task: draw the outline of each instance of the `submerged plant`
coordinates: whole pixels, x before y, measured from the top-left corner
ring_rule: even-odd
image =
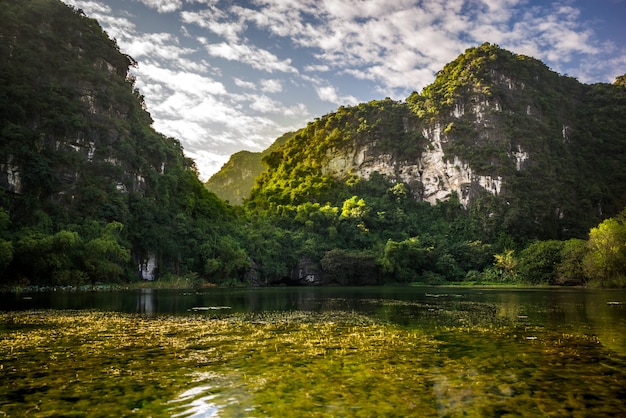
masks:
[[[625,358],[608,351],[591,336],[552,332],[520,322],[489,326],[472,323],[472,318],[441,313],[455,319],[427,329],[394,325],[351,312],[268,312],[256,314],[222,314],[207,311],[207,315],[149,317],[133,314],[75,311],[32,311],[0,313],[0,412],[8,416],[183,416],[415,416],[571,415],[574,410],[584,415],[623,414],[626,408],[619,398],[626,388]]]

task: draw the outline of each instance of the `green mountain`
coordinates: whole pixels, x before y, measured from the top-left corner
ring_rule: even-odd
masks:
[[[198,178],[192,161],[184,157],[180,143],[153,131],[151,118],[128,70],[133,64],[132,58],[120,52],[96,21],[56,0],[36,0],[22,1],[0,0],[0,172],[1,236],[4,250],[0,256],[0,273],[6,268],[4,276],[13,281],[54,284],[121,280],[142,275],[150,278],[154,275],[181,274],[192,271],[207,274],[206,263],[219,253],[219,237],[227,237],[233,215],[227,206],[206,190]],[[219,267],[213,266],[212,274],[219,275]]]
[[[268,167],[252,191],[249,204],[258,209],[279,205],[297,205],[306,202],[331,203],[338,191],[355,178],[367,180],[376,172],[392,183],[404,183],[415,200],[433,203],[450,199],[453,195],[495,234],[505,232],[521,243],[536,239],[562,239],[581,236],[605,217],[616,215],[626,204],[626,89],[617,83],[585,85],[572,78],[554,73],[538,60],[506,51],[494,45],[485,44],[468,50],[438,73],[435,82],[401,102],[382,100],[339,109],[312,122],[282,146],[267,154],[263,159]]]
[[[268,148],[262,152],[241,151],[233,154],[225,165],[205,183],[206,188],[210,191],[216,194],[219,198],[232,204],[240,205],[248,197],[254,185],[255,178],[265,170],[265,166],[262,163],[262,158],[266,155],[282,145],[295,134],[291,132],[288,132],[280,137]]]

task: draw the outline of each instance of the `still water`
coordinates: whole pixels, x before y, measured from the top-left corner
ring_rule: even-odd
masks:
[[[626,290],[406,287],[336,288],[293,288],[119,291],[113,292],[59,292],[0,295],[0,415],[23,416],[311,416],[626,416]]]

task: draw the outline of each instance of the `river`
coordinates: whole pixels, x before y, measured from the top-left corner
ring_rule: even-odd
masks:
[[[626,291],[564,288],[377,287],[343,288],[288,287],[251,289],[153,290],[82,292],[59,291],[0,295],[0,415],[20,416],[234,416],[626,416]]]

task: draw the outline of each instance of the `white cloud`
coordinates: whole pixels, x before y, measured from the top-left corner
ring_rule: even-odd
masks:
[[[236,42],[246,27],[245,23],[240,19],[233,21],[232,16],[214,6],[210,5],[207,9],[199,11],[183,11],[180,16],[184,23],[193,24],[206,29],[226,39],[231,42]]]
[[[343,105],[345,104],[350,105],[354,105],[359,103],[358,99],[352,96],[340,96],[335,87],[328,85],[326,86],[320,86],[316,87],[316,91],[319,98],[324,101],[332,103],[338,105]]]
[[[185,149],[185,156],[194,160],[200,175],[200,180],[204,182],[208,180],[210,175],[206,173],[215,173],[231,158],[227,155],[219,154],[206,150],[193,150],[193,151]]]
[[[601,82],[613,83],[617,77],[626,73],[626,50],[621,50],[623,51],[617,52],[607,59],[602,62],[602,66],[599,66],[597,60],[592,58],[584,59],[579,66],[580,72],[576,75],[579,81],[586,83]]]
[[[179,10],[182,6],[182,0],[138,0],[147,6],[151,8],[155,9],[160,13],[170,13]]]
[[[331,70],[331,66],[324,64],[318,64],[316,65],[309,65],[305,66],[304,70],[307,72],[327,72]]]
[[[240,87],[252,90],[256,90],[257,87],[255,83],[249,81],[243,80],[239,78],[234,78],[235,85],[236,85]]]
[[[274,100],[267,96],[263,95],[261,96],[255,96],[250,105],[250,108],[258,112],[263,113],[276,113],[280,111],[281,107],[281,103]]]
[[[225,95],[226,91],[224,85],[220,82],[206,76],[195,73],[176,70],[162,67],[155,64],[140,64],[137,70],[138,78],[138,82],[148,83],[149,81],[156,82],[164,86],[171,90],[195,96],[201,97],[207,95]]]
[[[282,83],[280,80],[272,79],[264,79],[266,80],[261,80],[261,90],[266,93],[278,93],[282,91],[283,89]]]
[[[297,73],[298,71],[295,67],[291,66],[291,59],[280,60],[277,56],[266,50],[257,47],[253,45],[241,44],[232,44],[223,42],[216,44],[210,44],[205,47],[210,55],[232,61],[238,61],[248,65],[258,70],[262,70],[271,73],[275,71],[290,73]]]
[[[145,57],[151,60],[160,59],[170,61],[177,60],[186,55],[194,53],[195,49],[180,47],[178,40],[173,34],[167,33],[149,33],[138,36],[134,36],[128,40],[124,39],[124,47],[127,53],[137,59]]]
[[[281,0],[256,1],[256,9],[237,7],[232,9],[242,21],[246,21],[275,36],[288,38],[294,45],[313,49],[317,61],[304,67],[306,72],[333,71],[356,74],[379,83],[381,89],[391,89],[403,94],[432,81],[432,74],[467,48],[488,41],[513,50],[517,47],[543,52],[540,58],[553,62],[567,62],[573,54],[598,54],[598,46],[594,44],[592,31],[584,29],[580,21],[580,11],[564,2],[542,7],[529,7],[526,0],[456,0],[443,2],[439,0],[399,0],[391,2],[387,0],[337,0],[288,2]],[[323,87],[320,97],[330,98],[333,94],[325,94]],[[424,70],[431,73],[429,78]]]
[[[92,0],[63,0],[63,2],[74,7],[78,9],[82,9],[86,13],[90,15],[95,14],[93,13],[107,14],[111,12],[111,8],[108,6]]]
[[[310,114],[307,107],[304,103],[296,103],[298,104],[283,109],[283,113],[285,116],[298,117],[302,118],[311,116],[310,115]],[[295,128],[293,129],[288,129],[285,131],[289,130],[292,130],[297,129]]]
[[[273,114],[291,117],[297,117],[302,118],[310,115],[305,104],[299,103],[289,106],[278,100],[273,99],[265,95],[249,95],[245,98],[250,102],[249,108],[261,114]]]

